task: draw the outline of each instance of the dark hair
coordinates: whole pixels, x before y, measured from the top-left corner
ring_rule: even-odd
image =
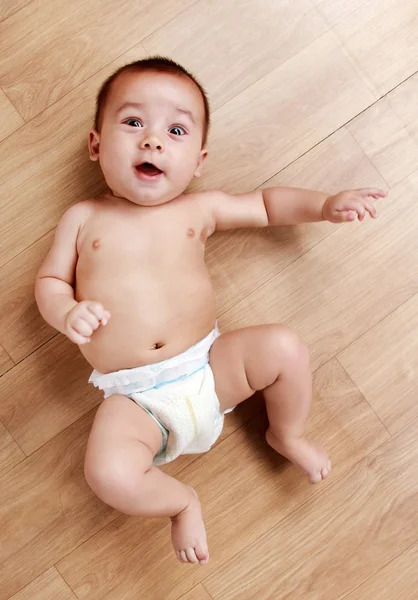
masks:
[[[186,77],[194,82],[201,94],[204,106],[205,119],[203,132],[202,147],[206,144],[208,132],[210,124],[210,110],[208,98],[204,89],[194,76],[183,67],[171,59],[159,56],[154,56],[148,58],[136,61],[123,66],[113,73],[102,85],[97,96],[96,103],[96,110],[94,124],[96,131],[100,131],[105,104],[112,84],[119,76],[125,72],[132,72],[155,71],[163,73],[175,74],[179,76]]]

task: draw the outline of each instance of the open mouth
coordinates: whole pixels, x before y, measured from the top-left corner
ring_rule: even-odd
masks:
[[[153,178],[163,173],[163,171],[158,168],[154,165],[151,163],[145,162],[136,166],[135,169],[138,174],[146,177],[147,178]]]

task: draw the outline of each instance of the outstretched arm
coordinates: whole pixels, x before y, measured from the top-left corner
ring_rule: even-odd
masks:
[[[212,210],[216,229],[220,230],[244,227],[262,227],[272,225],[294,225],[302,223],[326,220],[336,223],[358,219],[363,220],[367,212],[374,218],[377,214],[372,200],[385,197],[387,192],[373,188],[345,191],[335,195],[331,195],[321,192],[285,187],[273,187],[242,194],[233,195],[216,192],[211,196]]]

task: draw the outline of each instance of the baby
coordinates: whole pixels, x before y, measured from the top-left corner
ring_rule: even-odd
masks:
[[[123,66],[104,83],[98,96],[94,128],[89,133],[90,159],[99,162],[109,190],[102,197],[77,203],[65,213],[56,230],[54,243],[38,273],[35,292],[39,309],[45,320],[77,345],[94,370],[89,380],[105,393],[96,415],[88,442],[85,461],[85,479],[99,498],[122,513],[147,517],[171,517],[172,542],[179,561],[206,564],[210,556],[197,492],[156,468],[182,454],[207,452],[221,434],[225,413],[263,389],[269,422],[266,439],[271,447],[305,471],[312,484],[326,478],[332,466],[325,450],[303,437],[313,394],[308,350],[298,336],[285,325],[260,325],[220,335],[216,325],[215,297],[204,260],[205,242],[214,232],[235,228],[293,224],[326,220],[336,223],[377,216],[372,200],[387,195],[376,188],[348,191],[332,196],[319,192],[277,187],[233,195],[217,191],[184,193],[193,178],[200,176],[207,154],[206,144],[209,125],[209,104],[204,90],[190,73],[169,59],[154,57]]]

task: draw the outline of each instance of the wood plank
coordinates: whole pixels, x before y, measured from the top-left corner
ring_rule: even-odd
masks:
[[[11,597],[10,600],[77,600],[76,597],[54,567],[52,567],[28,585]]]
[[[32,0],[2,0],[0,7],[0,22],[8,18],[22,8],[28,4]]]
[[[213,114],[213,125],[207,171],[197,189],[201,186],[235,192],[245,191],[259,186],[374,102],[375,98],[336,42],[332,33],[327,33],[281,65],[220,108]],[[324,102],[323,89],[327,89],[327,101]],[[257,160],[253,160],[256,149]]]
[[[357,117],[347,125],[347,128],[391,187],[397,184],[416,170],[418,162],[418,139],[413,136],[409,129],[409,123],[395,112],[391,105],[389,94]],[[399,106],[399,114],[402,108]]]
[[[315,224],[305,224],[295,227],[275,227],[230,231],[217,234],[208,240],[206,255],[206,261],[213,280],[217,300],[218,314],[222,314],[232,307],[262,284],[273,277],[330,234],[335,231],[336,225],[324,222]],[[377,187],[388,188],[384,180],[346,129],[342,128],[291,164],[267,182],[263,187],[278,185],[320,190],[333,193],[354,187]]]
[[[418,137],[418,108],[416,100],[418,89],[418,74],[416,74],[388,94],[388,100],[397,117],[401,119],[406,125],[408,130],[417,142]]]
[[[23,119],[9,100],[1,88],[0,90],[0,141],[7,137],[17,129],[25,123]]]
[[[37,272],[44,258],[52,243],[54,230],[36,242],[26,250],[0,268],[0,279],[2,286],[0,293],[0,341],[15,362],[19,362],[41,345],[58,333],[44,321],[40,314],[35,301],[34,292],[34,284]]]
[[[3,347],[0,344],[0,376],[10,369],[14,366],[14,363],[11,358]]]
[[[307,343],[311,351],[313,369],[318,367],[350,344],[418,292],[418,266],[415,258],[418,254],[418,207],[416,200],[418,189],[418,173],[415,173],[391,191],[389,198],[378,203],[379,216],[377,220],[368,219],[361,223],[345,224],[265,284],[257,289],[219,318],[221,329],[233,329],[258,323],[285,322],[295,329]]]
[[[3,58],[0,73],[0,84],[25,120],[29,120],[55,102],[106,65],[137,44],[144,38],[175,17],[191,4],[194,0],[185,0],[181,4],[176,0],[160,0],[158,4],[150,0],[116,3],[111,0],[104,0],[99,4],[93,0],[79,0],[69,3],[64,0],[34,0],[0,24],[0,53]],[[111,45],[102,42],[107,39],[112,39]]]
[[[312,8],[311,0],[295,0],[291,2],[277,2],[273,0],[240,0],[236,2],[228,3],[221,0],[194,3],[189,9],[145,39],[142,44],[150,53],[170,56],[198,76],[209,93],[212,108],[216,109],[301,50],[328,30],[328,26],[316,8]],[[272,27],[272,23],[280,23],[281,27]]]
[[[32,453],[82,416],[99,404],[102,394],[92,386],[87,384],[88,378],[92,370],[79,351],[78,347],[62,335],[58,335],[0,378],[0,418],[4,424],[27,455]]]
[[[9,470],[21,462],[25,457],[24,453],[1,422],[0,423],[0,476],[4,474]]]
[[[380,97],[413,74],[418,70],[418,37],[416,33],[418,26],[418,4],[411,0],[400,2],[396,0],[373,0],[364,4],[337,24],[334,30],[336,37],[354,61],[360,72],[374,91]]]
[[[0,599],[5,600],[41,575],[62,557],[99,531],[116,517],[117,513],[99,501],[88,488],[83,476],[83,464],[86,442],[93,417],[90,413],[0,478],[0,527],[2,534],[2,542],[0,546]]]
[[[137,46],[97,73],[82,85],[6,139],[0,145],[0,209],[2,216],[0,224],[0,237],[2,241],[0,252],[0,266],[10,260],[55,227],[64,211],[75,202],[96,195],[106,187],[98,165],[90,162],[88,158],[87,143],[88,132],[92,125],[95,105],[95,97],[99,87],[107,77],[123,64],[139,58],[144,54],[143,46]]]
[[[343,596],[406,548],[418,538],[418,523],[416,519],[416,507],[418,499],[418,447],[415,441],[418,434],[418,419],[408,429],[385,443],[356,465],[348,472],[246,549],[204,580],[204,585],[214,600],[266,600],[280,597],[292,600],[311,598],[334,600]],[[381,598],[367,595],[361,598]]]
[[[211,596],[208,593],[201,584],[200,584],[179,598],[179,600],[212,600]]]
[[[371,0],[314,0],[314,2],[329,24],[333,26]]]
[[[121,517],[59,562],[57,567],[80,600],[84,599],[129,600],[133,597],[137,600],[174,600],[224,564],[234,555],[259,538],[310,498],[319,493],[320,487],[309,486],[305,476],[266,446],[264,439],[266,418],[264,413],[235,432],[210,452],[201,456],[179,474],[179,479],[195,487],[201,498],[208,530],[211,558],[207,568],[195,570],[179,566],[171,547],[169,524],[164,521],[136,519]],[[314,384],[315,394],[314,410],[309,429],[310,434],[319,439],[329,451],[334,463],[333,475],[323,483],[322,488],[330,486],[335,479],[388,438],[388,433],[337,362],[332,361],[316,373]]]
[[[416,295],[387,317],[338,355],[339,360],[391,433],[394,433],[411,422],[418,414],[417,396],[418,392],[417,374],[418,370],[418,295]]]
[[[374,576],[347,596],[346,595],[345,600],[362,600],[366,599],[391,600],[398,598],[404,600],[415,600],[417,596],[418,576],[418,544],[414,544],[375,574]]]

